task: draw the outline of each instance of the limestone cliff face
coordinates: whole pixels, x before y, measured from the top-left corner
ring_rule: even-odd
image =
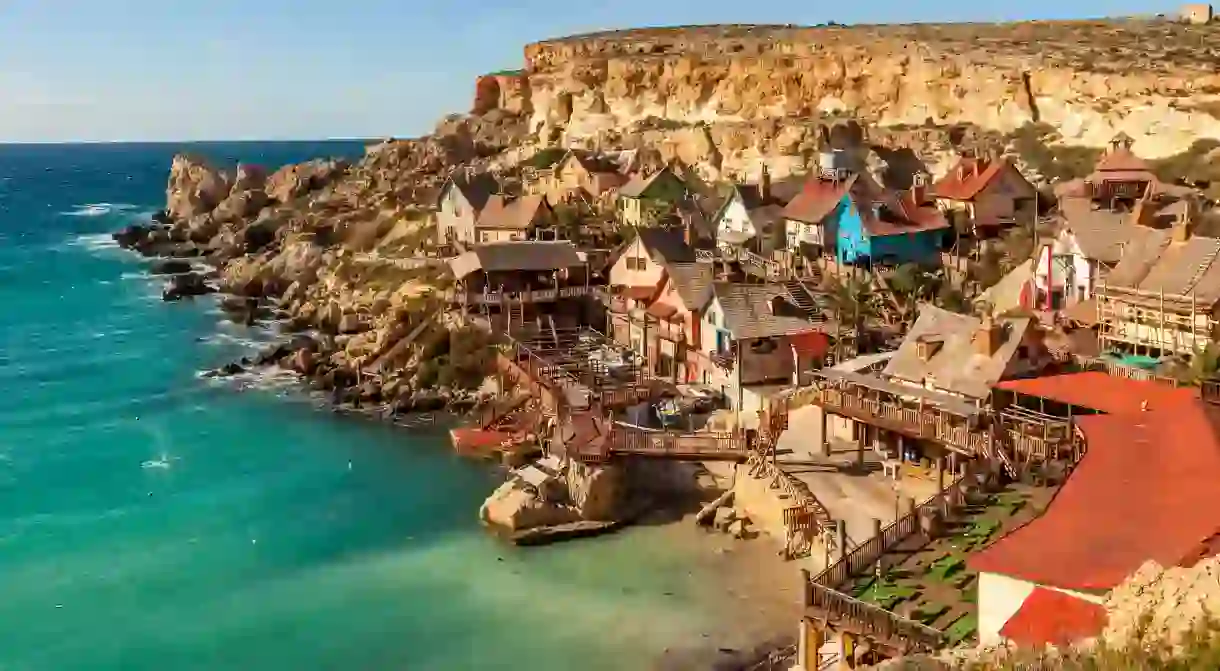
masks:
[[[1004,133],[1033,122],[1051,125],[1066,144],[1102,146],[1121,131],[1134,138],[1136,152],[1151,159],[1183,153],[1198,139],[1220,138],[1220,77],[1210,56],[1220,44],[1220,32],[1163,21],[1010,24],[1005,26],[921,26],[804,28],[740,26],[623,31],[540,43],[526,47],[524,73],[480,85],[479,107],[530,114],[530,129],[541,143],[578,143],[638,126],[699,126],[672,143],[697,153],[700,142],[721,147],[717,139],[749,148],[723,150],[732,170],[746,169],[750,152],[797,159],[817,141],[800,123],[847,116],[881,127],[967,124]],[[784,120],[784,127],[769,127],[763,122]]]

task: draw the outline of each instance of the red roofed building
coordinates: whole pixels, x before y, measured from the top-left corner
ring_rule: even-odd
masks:
[[[1220,531],[1220,447],[1211,407],[1195,390],[1089,372],[999,383],[996,389],[1100,413],[1076,417],[1075,422],[1084,434],[1087,451],[1044,514],[995,543],[969,561],[979,573],[979,643],[994,644],[1008,637],[1003,631],[1037,589],[1049,588],[1092,603],[1100,603],[1106,594],[1150,559],[1164,566],[1188,565],[1214,553],[1214,539]],[[1036,617],[1026,612],[1010,631],[1020,626],[1023,632],[1052,630],[1053,622],[1030,623]]]
[[[932,185],[932,193],[941,209],[949,213],[950,220],[960,231],[992,236],[1001,228],[1015,224],[1022,213],[1031,211],[1036,204],[1037,189],[1006,159],[997,157],[984,158],[966,157],[960,160],[946,175]]]
[[[1022,647],[1041,647],[1050,644],[1061,647],[1098,636],[1106,625],[1107,617],[1104,607],[1096,602],[1075,597],[1066,593],[1044,588],[1036,588],[1026,597],[1018,611],[1005,623],[999,632],[1005,639]]]

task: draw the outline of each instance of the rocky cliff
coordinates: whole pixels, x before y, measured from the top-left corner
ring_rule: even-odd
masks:
[[[1121,131],[1135,139],[1134,151],[1151,159],[1187,153],[1199,140],[1220,140],[1220,76],[1216,69],[1220,27],[1190,26],[1164,20],[1131,21],[796,28],[785,26],[721,26],[632,30],[552,40],[526,46],[523,70],[486,76],[477,83],[475,110],[528,115],[530,131],[539,144],[622,144],[625,136],[641,130],[665,131],[670,152],[728,173],[755,172],[764,156],[780,171],[807,163],[818,142],[817,123],[840,118],[855,118],[868,127],[885,129],[938,128],[963,125],[1005,135],[1034,124],[1054,133],[1059,144],[1101,147]]]

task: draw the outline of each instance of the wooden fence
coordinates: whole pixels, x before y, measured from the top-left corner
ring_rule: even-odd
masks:
[[[881,530],[879,534],[860,544],[813,578],[813,582],[830,589],[837,589],[854,577],[869,571],[883,555],[911,536],[921,532],[920,517],[934,510],[943,511],[963,505],[965,498],[966,476],[958,476],[943,490],[912,509]]]
[[[810,580],[805,583],[805,608],[832,617],[839,623],[845,625],[858,634],[899,652],[932,651],[942,647],[945,637],[940,631],[917,622],[898,616],[875,605],[864,602]]]

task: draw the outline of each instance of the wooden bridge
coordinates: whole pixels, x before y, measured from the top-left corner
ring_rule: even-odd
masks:
[[[689,433],[653,430],[613,421],[598,416],[595,420],[599,435],[573,448],[568,448],[568,455],[576,460],[592,464],[604,463],[619,457],[646,457],[679,461],[724,461],[745,462],[750,456],[752,447],[741,432],[707,432]]]

